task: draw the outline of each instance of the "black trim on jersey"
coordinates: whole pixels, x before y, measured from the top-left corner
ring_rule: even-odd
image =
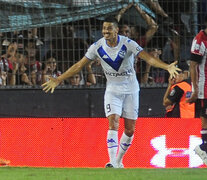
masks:
[[[202,60],[203,56],[197,54],[191,53],[191,58],[190,56],[191,61],[194,61],[199,63],[200,64]]]

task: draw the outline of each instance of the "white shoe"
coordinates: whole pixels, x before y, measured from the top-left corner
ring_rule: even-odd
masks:
[[[121,163],[117,165],[117,168],[124,168],[124,167],[123,163]]]
[[[199,145],[197,146],[196,146],[194,150],[196,154],[200,157],[205,165],[207,165],[207,152],[205,151],[200,148],[200,145]]]

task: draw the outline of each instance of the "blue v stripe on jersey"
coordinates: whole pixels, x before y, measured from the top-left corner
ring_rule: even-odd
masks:
[[[102,46],[97,50],[99,55],[100,55],[101,58],[115,70],[118,71],[121,65],[127,50],[127,49],[125,45],[123,45],[120,50],[115,60],[113,61],[105,51]]]

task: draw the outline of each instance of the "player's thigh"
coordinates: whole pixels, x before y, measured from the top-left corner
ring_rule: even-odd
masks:
[[[207,99],[202,99],[198,101],[195,103],[199,102],[199,107],[197,103],[196,106],[197,104],[197,108],[200,107],[201,113],[200,114],[201,118],[202,126],[203,129],[207,129]]]
[[[138,116],[139,108],[139,92],[135,92],[137,93],[127,94],[125,97],[123,105],[123,110],[122,117],[129,119],[136,120]]]
[[[106,116],[107,117],[113,114],[117,114],[117,115],[121,116],[122,112],[123,97],[124,96],[116,93],[106,91],[104,97],[104,108]]]
[[[207,118],[207,99],[198,99],[196,102],[195,106],[196,110],[196,117],[200,117],[201,116],[205,118]]]

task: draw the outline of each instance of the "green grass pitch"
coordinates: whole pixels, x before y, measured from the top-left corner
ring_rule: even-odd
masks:
[[[198,169],[200,168],[188,169],[140,169],[142,168],[134,169],[115,169],[93,168],[41,168],[19,167],[0,167],[0,180],[207,180],[207,168]]]

